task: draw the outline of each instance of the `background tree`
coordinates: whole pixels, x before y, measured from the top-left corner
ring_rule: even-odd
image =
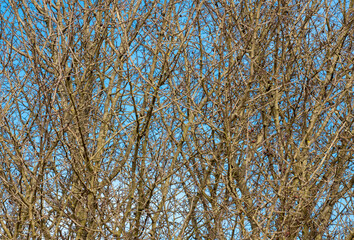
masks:
[[[61,1],[9,0],[1,3],[0,146],[0,236],[5,239],[39,238],[52,239],[344,239],[353,239],[353,123],[354,119],[353,102],[353,1],[173,1],[121,1],[113,0],[77,1],[73,0]]]

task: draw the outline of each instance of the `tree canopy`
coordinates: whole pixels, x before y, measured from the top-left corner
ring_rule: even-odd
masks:
[[[282,239],[353,239],[354,197],[353,191],[354,173],[354,94],[353,62],[354,56],[354,1],[268,0],[235,1],[215,0],[176,1],[64,0],[5,0],[0,3],[0,234],[2,239]]]

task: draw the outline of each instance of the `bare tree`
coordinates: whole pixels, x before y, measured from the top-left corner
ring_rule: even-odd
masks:
[[[115,0],[75,1],[9,0],[1,3],[0,110],[0,187],[1,200],[0,236],[5,239],[282,239],[353,239],[353,120],[353,55],[353,1],[212,1],[119,1]]]

